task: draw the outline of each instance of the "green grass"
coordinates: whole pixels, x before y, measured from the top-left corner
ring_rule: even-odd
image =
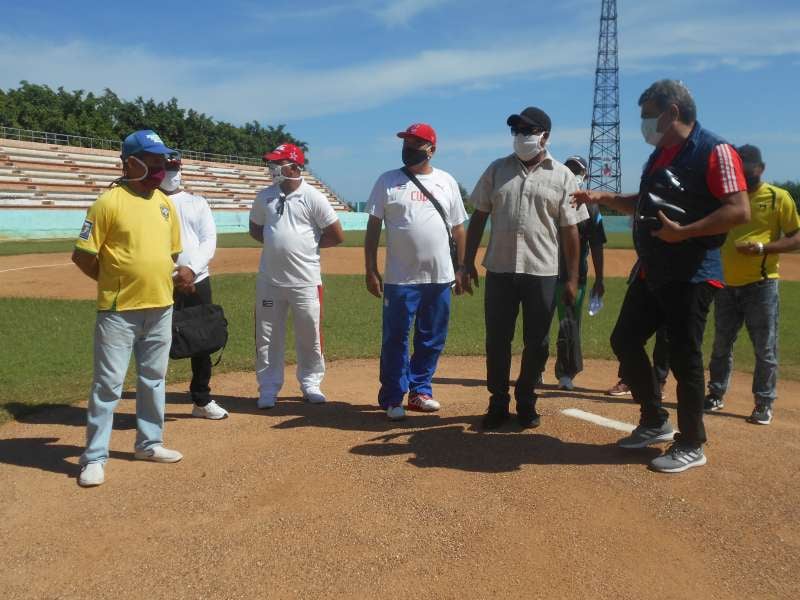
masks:
[[[53,239],[46,240],[0,241],[0,256],[43,253],[72,252],[75,243],[75,239]],[[252,239],[248,233],[225,233],[218,236],[218,248],[260,248],[261,244]],[[344,231],[344,241],[341,246],[348,247],[362,247],[365,234],[363,230]],[[385,232],[382,232],[379,245],[385,247]],[[483,239],[481,245],[485,246],[488,242],[488,232]]]
[[[36,409],[37,405],[71,403],[86,398],[92,375],[92,340],[95,311],[92,301],[0,298],[0,365],[0,422]],[[378,357],[380,349],[381,301],[367,294],[361,276],[325,276],[325,302],[323,324],[326,358],[330,360],[361,357]],[[230,340],[222,362],[214,372],[252,371],[254,358],[252,301],[255,287],[255,274],[217,275],[213,280],[215,301],[224,305],[229,322]],[[483,288],[476,295],[454,298],[446,353],[452,355],[482,355],[484,351]],[[608,342],[625,289],[624,279],[609,277],[604,309],[595,317],[583,316],[583,347],[586,357],[613,359]],[[800,330],[797,313],[787,308],[800,304],[800,282],[781,282],[781,303],[784,308],[780,329],[781,351],[781,377],[800,380]],[[735,347],[736,369],[752,371],[753,359],[749,338],[743,332]],[[188,360],[170,362],[168,377],[169,382],[187,381],[190,375]],[[713,319],[710,315],[705,341],[706,361],[713,333]],[[294,361],[293,341],[287,344],[287,360]],[[520,333],[515,338],[515,352],[520,351]],[[551,342],[555,341],[555,321]]]

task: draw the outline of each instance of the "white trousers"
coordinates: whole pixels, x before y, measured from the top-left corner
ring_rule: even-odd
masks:
[[[257,283],[255,311],[256,374],[261,397],[275,397],[284,384],[284,360],[287,316],[290,308],[292,312],[297,360],[296,374],[303,393],[318,391],[324,375],[325,365],[321,347],[320,324],[322,286],[286,287],[275,286],[259,279]]]

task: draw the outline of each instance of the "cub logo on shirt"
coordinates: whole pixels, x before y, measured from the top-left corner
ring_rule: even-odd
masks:
[[[169,220],[170,211],[168,206],[164,204],[160,204],[160,210],[163,218],[167,221]]]
[[[85,220],[79,234],[79,238],[84,240],[88,240],[91,234],[93,228],[93,224],[90,220]]]

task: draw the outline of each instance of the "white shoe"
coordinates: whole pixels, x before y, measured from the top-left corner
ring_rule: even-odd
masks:
[[[162,444],[150,446],[149,448],[142,450],[136,450],[134,456],[136,459],[145,460],[162,463],[174,463],[179,461],[184,457],[180,452],[166,448]]]
[[[397,421],[405,419],[405,409],[401,406],[396,406],[390,407],[385,411],[390,421]]]
[[[304,392],[303,395],[304,399],[310,403],[315,404],[321,404],[326,402],[326,398],[319,388],[313,388]]]
[[[408,399],[408,409],[413,411],[430,412],[435,412],[440,410],[440,403],[427,394],[411,394]]]
[[[212,400],[207,405],[203,406],[194,405],[192,411],[192,416],[214,420],[219,420],[228,417],[228,412],[214,401]]]
[[[572,391],[574,388],[573,380],[569,377],[565,376],[559,379],[559,383],[558,387],[562,390]]]
[[[257,402],[257,407],[260,409],[267,409],[274,408],[276,403],[276,396],[260,396]]]
[[[78,481],[79,485],[83,487],[89,487],[98,486],[104,483],[104,464],[100,462],[91,462],[84,466],[81,471]]]

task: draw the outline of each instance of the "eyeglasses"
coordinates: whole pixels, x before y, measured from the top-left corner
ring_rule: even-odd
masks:
[[[533,135],[539,135],[545,132],[541,127],[531,126],[510,126],[511,135],[522,135],[526,136]]]

